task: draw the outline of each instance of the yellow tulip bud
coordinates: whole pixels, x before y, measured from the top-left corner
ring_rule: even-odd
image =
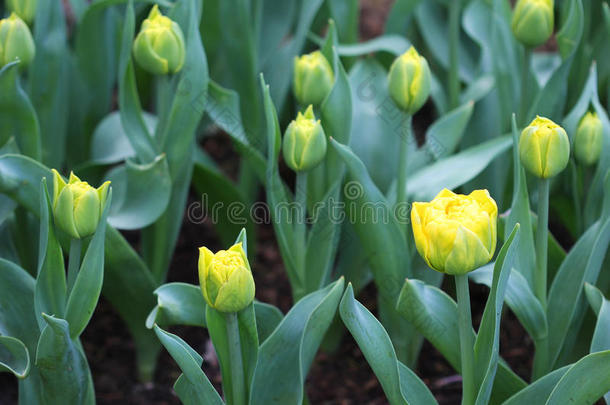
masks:
[[[205,300],[209,306],[221,312],[238,312],[247,307],[253,301],[255,294],[255,286],[247,256],[240,241],[227,250],[221,250],[214,254],[205,247],[199,248],[200,255],[198,265],[198,270],[201,289]]]
[[[295,171],[306,171],[311,169],[318,165],[325,157],[327,148],[327,140],[323,129],[319,120],[316,120],[313,111],[313,107],[310,105],[304,114],[298,113],[296,119],[291,122],[286,130],[283,141],[283,154],[286,164]]]
[[[135,59],[142,68],[151,73],[160,75],[177,73],[182,69],[185,59],[185,43],[182,31],[179,25],[167,17],[162,15],[157,5],[154,5],[149,15],[142,23],[141,29],[134,42],[133,50]]]
[[[430,203],[418,202],[413,203],[411,214],[412,226],[417,249],[420,254],[431,268],[437,271],[453,275],[462,275],[474,270],[487,263],[492,259],[495,251],[497,239],[497,205],[486,190],[476,190],[468,195],[459,195],[444,188]]]
[[[319,51],[315,51],[309,54],[303,55],[294,59],[294,94],[300,104],[304,106],[309,104],[320,105],[332,89],[334,81],[334,75],[331,66],[323,54]]]
[[[512,30],[516,38],[523,44],[529,47],[534,47],[542,44],[546,42],[552,34],[554,25],[554,7],[553,0],[518,0],[514,10],[511,24]]]
[[[426,59],[419,55],[413,46],[409,50],[400,56],[392,63],[388,76],[388,82],[389,94],[400,109],[412,115],[421,108],[428,98],[430,91],[431,74]]]
[[[65,182],[57,171],[53,169],[54,177],[54,185],[53,212],[56,226],[57,226],[73,238],[80,239],[88,236],[94,233],[102,215],[106,202],[107,195],[110,182],[106,182],[96,190],[86,182],[81,181],[74,173],[71,173],[68,183]]]
[[[23,20],[18,17],[14,12],[8,18],[0,20],[0,67],[16,60],[20,60],[22,68],[27,66],[33,59],[35,55],[35,45],[30,30]]]
[[[574,140],[574,153],[577,160],[584,165],[593,165],[598,161],[602,151],[603,131],[603,127],[601,121],[595,112],[587,112],[580,121]]]
[[[522,132],[519,141],[519,149],[520,159],[525,168],[534,175],[540,178],[549,178],[554,176],[563,170],[567,165],[570,153],[570,144],[569,139],[564,129],[547,118],[537,116]]]
[[[31,24],[34,19],[36,11],[37,4],[38,0],[7,0],[6,3],[8,9],[16,14],[27,23]]]

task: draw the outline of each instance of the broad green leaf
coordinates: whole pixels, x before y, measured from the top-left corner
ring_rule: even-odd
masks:
[[[571,366],[565,366],[542,377],[515,394],[502,404],[505,405],[512,405],[535,404],[544,404],[559,380],[563,377],[570,367]]]
[[[511,233],[500,250],[494,266],[492,285],[484,311],[474,346],[475,375],[478,391],[476,403],[483,405],[489,402],[498,364],[500,339],[500,326],[503,303],[507,286],[517,249],[519,238],[520,225],[516,224]]]
[[[136,155],[131,145],[121,122],[120,114],[117,110],[106,116],[96,127],[93,133],[91,143],[90,154],[91,162],[98,164],[111,164],[120,162]],[[143,118],[148,131],[153,133],[157,125],[157,117],[144,111]]]
[[[152,328],[156,324],[163,327],[174,325],[206,326],[205,319],[206,304],[199,286],[183,283],[176,282],[162,285],[153,292],[157,298],[157,304],[147,319],[146,324],[148,328]]]
[[[267,0],[262,3],[262,20],[264,23],[260,25],[260,32],[257,43],[257,54],[259,67],[267,63],[269,57],[282,45],[282,41],[290,32],[298,4],[296,0]]]
[[[229,345],[228,324],[225,316],[232,316],[235,314],[224,314],[208,306],[206,309],[206,318],[207,328],[220,364],[223,386],[224,397],[228,403],[235,403],[232,389],[234,382],[233,382],[231,358]],[[239,331],[240,346],[244,373],[243,377],[244,379],[243,384],[247,393],[251,392],[250,388],[253,374],[255,369],[259,346],[254,309],[254,304],[252,304],[236,314]]]
[[[186,404],[213,405],[224,405],[224,403],[206,376],[201,368],[202,358],[185,342],[177,336],[164,331],[157,326],[153,327],[159,339],[175,361],[176,361],[184,374],[180,379],[185,378],[190,383],[188,386],[189,390],[186,390],[187,387],[182,383],[176,387],[179,393],[183,394],[190,393],[189,397],[181,398]]]
[[[366,308],[355,299],[352,286],[349,284],[340,304],[340,312],[341,318],[362,351],[367,361],[379,380],[388,400],[392,404],[398,404],[427,405],[436,403],[435,399],[422,381],[412,372],[398,360],[389,336],[381,324]]]
[[[411,44],[404,36],[388,34],[390,35],[383,35],[367,41],[351,44],[338,44],[336,47],[337,53],[341,56],[345,57],[360,56],[378,52],[387,52],[394,56],[398,56],[407,51]],[[314,42],[321,46],[323,42],[323,39],[311,33],[308,35]]]
[[[100,219],[97,229],[90,242],[84,257],[74,285],[67,301],[65,318],[69,325],[70,337],[74,339],[80,335],[87,325],[92,316],[96,306],[102,289],[104,270],[104,244],[106,228],[106,223],[112,199],[112,188],[109,188],[106,205]]]
[[[22,88],[19,82],[19,62],[12,62],[0,69],[0,144],[4,145],[11,137],[14,137],[21,152],[25,155],[35,159],[40,159],[41,155],[41,149],[40,130],[38,118],[35,110],[28,96]]]
[[[454,300],[441,290],[435,287],[430,286],[418,280],[406,280],[397,303],[397,310],[404,317],[444,356],[454,369],[460,371],[460,357],[457,305]],[[504,362],[500,359],[491,395],[490,404],[499,404],[512,395],[526,387],[526,383],[511,370]]]
[[[109,224],[117,229],[133,230],[143,228],[155,222],[165,211],[169,203],[172,187],[166,155],[159,155],[149,163],[139,164],[130,158],[122,165],[115,167],[107,174],[106,179],[111,181],[114,197],[108,219]]]
[[[41,181],[40,190],[40,231],[37,274],[34,301],[36,317],[41,331],[47,325],[42,316],[42,312],[58,317],[63,317],[65,313],[67,288],[66,283],[66,273],[62,248],[56,236],[53,218],[52,203],[47,189],[46,178]]]
[[[535,340],[545,338],[548,332],[546,314],[538,300],[529,286],[525,278],[513,267],[508,282],[505,298],[506,303],[517,317],[530,336]],[[493,270],[494,264],[492,263],[468,274],[469,278],[476,283],[485,285],[491,288],[493,277]]]
[[[80,347],[70,336],[70,327],[66,320],[43,314],[43,317],[47,324],[41,334],[39,340],[36,353],[36,367],[40,372],[43,383],[42,387],[44,394],[45,402],[52,404],[94,404],[93,384],[85,355]]]
[[[442,159],[418,171],[409,177],[407,185],[409,194],[415,201],[429,201],[440,191],[444,188],[453,189],[463,184],[477,176],[480,173],[498,156],[507,150],[512,144],[512,139],[508,136],[503,136],[491,140],[460,152],[450,157]]]
[[[31,363],[28,348],[18,339],[7,336],[0,336],[0,371],[7,371],[13,373],[18,378],[22,379],[27,377],[31,367]]]
[[[594,403],[610,390],[610,355],[610,350],[599,352],[587,355],[571,366],[559,381],[553,390],[546,404],[548,405],[579,404],[585,405]]]
[[[585,282],[585,290],[589,303],[597,317],[597,321],[591,342],[590,353],[593,353],[606,350],[610,350],[610,302],[603,295],[600,290],[591,284]],[[610,403],[610,391],[604,395],[606,403]]]
[[[36,15],[33,33],[36,49],[36,56],[28,71],[28,91],[40,123],[40,132],[42,148],[42,162],[51,167],[61,167],[64,161],[68,120],[69,90],[68,64],[66,62],[68,55],[67,28],[65,18],[66,14],[62,4],[55,1],[41,2],[36,8]]]
[[[250,405],[295,404],[300,403],[303,399],[305,378],[324,335],[336,313],[344,288],[344,282],[342,278],[325,288],[312,293],[299,300],[285,317],[275,330],[260,347],[258,355],[258,360],[253,379],[250,400]],[[283,384],[273,384],[280,379]]]
[[[577,319],[581,322],[584,317],[583,296],[584,282],[595,283],[599,273],[610,242],[610,219],[603,224],[597,223],[588,229],[572,248],[559,270],[553,281],[549,294],[547,314],[548,318],[549,334],[549,367],[555,363],[563,347],[568,335],[577,334],[580,327],[580,323],[576,329],[570,324]]]

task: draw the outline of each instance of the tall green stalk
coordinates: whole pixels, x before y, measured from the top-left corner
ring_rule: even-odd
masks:
[[[529,73],[531,62],[531,48],[525,46],[524,50],[524,54],[522,68],[521,80],[520,99],[519,111],[518,120],[522,127],[526,125],[528,109],[527,111],[528,101],[527,95]]]
[[[294,292],[294,298],[295,302],[303,296],[306,292],[305,277],[306,271],[307,225],[306,227],[307,209],[307,171],[296,173],[295,195],[295,199],[297,206],[297,216],[294,220],[295,238],[296,244],[295,248],[296,264],[299,281],[299,289]]]
[[[538,223],[536,233],[536,271],[534,274],[534,282],[535,294],[544,308],[546,308],[547,300],[547,262],[548,228],[549,188],[549,179],[539,179],[538,187],[539,191],[537,211],[538,219]]]
[[[227,405],[246,405],[247,401],[247,395],[246,388],[244,384],[244,371],[240,339],[238,321],[236,313],[226,313],[224,314],[226,322],[231,371],[231,378],[233,399],[233,403]]]
[[[474,382],[474,337],[472,331],[472,324],[468,280],[468,275],[455,275],[458,309],[458,318],[460,342],[461,360],[461,371],[463,383],[462,405],[471,405],[475,403],[475,398],[476,392]]]
[[[80,267],[81,253],[81,240],[76,238],[71,238],[69,254],[68,268],[67,287],[68,295],[72,288],[76,280],[78,272]]]
[[[407,202],[407,174],[408,152],[409,142],[412,135],[412,117],[409,113],[406,118],[405,123],[405,136],[400,138],[399,155],[398,175],[397,186],[397,190],[396,205]]]
[[[448,78],[450,109],[456,108],[459,104],[459,95],[460,89],[459,74],[459,63],[458,56],[459,46],[460,24],[461,0],[451,0],[449,7],[449,74]]]

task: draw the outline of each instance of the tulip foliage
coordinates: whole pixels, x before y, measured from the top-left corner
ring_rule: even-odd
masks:
[[[153,381],[160,351],[166,350],[182,372],[172,388],[184,404],[271,405],[310,404],[307,393],[316,389],[307,378],[320,350],[336,357],[341,345],[356,344],[390,404],[435,405],[435,387],[422,379],[418,364],[431,358],[422,343],[429,342],[461,377],[462,405],[507,404],[592,404],[603,398],[610,404],[610,11],[606,0],[397,0],[390,5],[383,33],[359,42],[359,1],[113,0],[0,0],[0,371],[14,375],[20,404],[95,404],[95,383],[81,338],[85,328],[95,326],[95,310],[101,295],[116,310],[131,338],[140,381]],[[261,302],[268,285],[259,282],[274,269],[262,267],[256,238],[261,228],[272,230],[287,286],[271,296],[285,296],[292,306],[282,313],[275,302]],[[532,363],[518,367],[502,352],[509,310],[523,329]],[[167,282],[178,241],[192,245],[192,278],[200,283]],[[206,329],[213,350],[201,354],[171,329],[180,325]],[[221,385],[210,379],[209,357],[220,365]],[[182,232],[184,224],[206,227],[206,232]]]

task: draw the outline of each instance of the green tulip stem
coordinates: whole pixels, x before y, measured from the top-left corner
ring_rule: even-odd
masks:
[[[397,191],[396,206],[407,202],[407,174],[408,152],[409,143],[412,135],[412,116],[408,113],[405,120],[405,127],[404,136],[400,137],[398,174],[397,185]]]
[[[295,242],[296,266],[297,268],[299,284],[302,290],[305,290],[304,279],[306,272],[306,243],[307,239],[306,235],[307,231],[306,221],[307,217],[307,199],[308,175],[306,171],[296,173],[295,196],[296,208],[297,216],[294,223],[295,237]],[[302,291],[297,294],[295,292],[295,303],[302,295]]]
[[[461,0],[451,0],[449,7],[449,74],[448,78],[450,109],[458,108],[459,102],[460,85],[458,73],[459,69],[458,51],[459,49],[460,25]]]
[[[520,100],[518,120],[524,127],[527,123],[527,118],[526,114],[528,113],[527,109],[528,101],[527,97],[528,81],[531,62],[531,57],[532,51],[530,47],[525,47],[524,50],[521,79],[521,85]]]
[[[70,244],[69,256],[68,267],[68,273],[67,288],[68,294],[72,289],[77,277],[80,266],[81,254],[81,240],[76,238],[72,238]]]
[[[246,390],[244,383],[244,372],[242,355],[238,322],[237,313],[224,313],[227,330],[227,335],[229,351],[231,372],[231,378],[233,398],[233,403],[228,405],[244,405],[247,403]]]
[[[536,271],[534,275],[534,282],[535,294],[539,300],[543,308],[546,308],[547,292],[547,256],[548,234],[549,183],[549,179],[540,179],[538,184],[539,190],[537,211],[538,219],[536,234]]]
[[[475,403],[474,369],[474,336],[472,330],[472,324],[468,280],[468,274],[462,275],[455,275],[456,288],[458,308],[458,317],[461,357],[461,372],[463,383],[462,405],[471,405]]]

